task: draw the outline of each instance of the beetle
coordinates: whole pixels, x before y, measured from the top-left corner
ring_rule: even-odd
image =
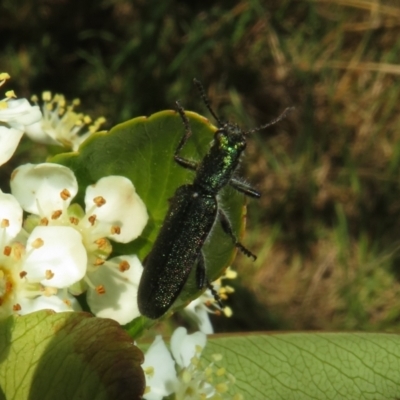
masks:
[[[205,105],[218,124],[218,128],[214,135],[214,139],[208,152],[200,162],[189,161],[179,155],[183,147],[192,134],[188,119],[182,106],[176,101],[177,108],[184,125],[184,133],[174,153],[174,159],[180,166],[195,171],[195,177],[193,183],[180,186],[170,201],[168,212],[153,246],[144,263],[144,268],[138,290],[138,305],[140,313],[152,319],[160,318],[172,305],[177,298],[186,282],[193,267],[196,266],[196,284],[199,289],[208,286],[217,299],[217,295],[206,276],[205,262],[202,247],[218,219],[223,229],[231,238],[234,245],[246,255],[256,260],[256,256],[239,242],[234,233],[228,218],[218,204],[218,193],[228,185],[250,197],[259,198],[260,193],[238,178],[235,173],[239,165],[241,156],[246,147],[246,140],[248,135],[272,125],[284,118],[290,109],[286,109],[280,116],[269,123],[247,131],[242,131],[237,124],[223,121],[215,114],[200,82],[194,78],[195,84]]]

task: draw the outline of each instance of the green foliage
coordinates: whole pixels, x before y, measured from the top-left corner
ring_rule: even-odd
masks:
[[[144,375],[140,365],[143,360],[142,354],[125,331],[115,322],[108,319],[93,318],[89,314],[79,313],[53,313],[49,311],[42,311],[19,317],[11,317],[0,323],[0,351],[1,355],[0,372],[0,399],[37,399],[50,400],[54,399],[67,400],[77,399],[86,400],[140,399],[145,386]]]
[[[400,389],[400,339],[399,335],[355,333],[319,333],[311,334],[288,333],[284,334],[259,334],[211,339],[208,342],[203,356],[211,362],[213,354],[222,354],[223,358],[221,362],[237,380],[233,389],[247,398],[258,399],[283,399],[287,400],[314,399],[326,400],[331,399],[394,399],[399,397]]]

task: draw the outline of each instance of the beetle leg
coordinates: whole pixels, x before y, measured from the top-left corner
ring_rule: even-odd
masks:
[[[207,288],[211,291],[211,293],[213,296],[219,307],[222,309],[224,308],[224,306],[220,297],[218,293],[215,289],[213,285],[209,282],[208,278],[206,284],[207,284]]]
[[[220,209],[219,208],[218,212],[222,228],[231,238],[235,246],[247,256],[252,257],[254,261],[258,258],[256,256],[249,250],[243,245],[239,242],[233,232],[233,230],[228,218],[224,212]]]
[[[196,282],[199,290],[200,289],[201,289],[205,286],[210,290],[215,300],[221,309],[225,308],[224,307],[222,303],[221,299],[218,293],[214,288],[212,284],[206,276],[206,271],[204,257],[202,252],[200,252],[196,269]]]
[[[184,109],[178,101],[176,103],[178,113],[179,113],[184,125],[185,129],[184,135],[182,137],[175,151],[174,156],[175,161],[180,165],[185,168],[193,170],[197,170],[197,163],[183,158],[179,156],[181,150],[189,138],[192,134],[192,133],[189,121],[185,113]]]
[[[204,257],[202,251],[199,254],[196,270],[196,281],[198,289],[202,289],[207,284],[208,280],[206,276],[206,271]]]
[[[256,198],[260,198],[261,194],[257,190],[246,184],[234,178],[231,178],[229,182],[230,185],[238,191],[250,197]]]
[[[175,155],[174,158],[177,163],[183,167],[195,171],[197,168],[197,163],[180,157],[180,156]]]

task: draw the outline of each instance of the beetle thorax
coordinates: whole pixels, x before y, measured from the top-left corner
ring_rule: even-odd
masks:
[[[240,161],[240,157],[246,146],[246,141],[243,133],[237,125],[227,123],[215,133],[213,142],[209,151],[201,163],[198,167],[194,184],[200,186],[204,192],[216,195],[224,186],[228,184]]]

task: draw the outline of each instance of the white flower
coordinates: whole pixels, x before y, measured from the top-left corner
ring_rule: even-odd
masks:
[[[87,139],[92,133],[96,132],[105,121],[105,118],[101,117],[93,122],[89,116],[84,114],[75,112],[74,108],[80,104],[80,100],[76,99],[68,106],[64,95],[56,94],[53,98],[51,92],[44,92],[42,95],[43,104],[42,108],[43,118],[33,125],[29,126],[25,133],[33,140],[40,143],[60,145],[67,148],[72,148],[75,152],[81,143]],[[38,105],[38,100],[36,96],[31,99]]]
[[[238,274],[229,267],[228,267],[222,276],[212,283],[212,285],[216,295],[212,293],[210,289],[208,289],[199,297],[191,302],[183,311],[188,317],[196,322],[200,331],[206,334],[212,334],[214,331],[209,316],[210,313],[220,315],[222,311],[226,317],[232,317],[232,312],[231,308],[226,306],[221,310],[218,300],[223,301],[227,299],[229,294],[233,293],[234,289],[228,285],[223,286],[221,282],[225,279],[235,279]]]
[[[19,298],[19,302],[20,310],[17,314],[24,315],[40,310],[46,309],[50,309],[57,312],[74,311],[81,311],[81,308],[76,298],[69,294],[66,290],[60,291],[55,294],[49,295],[47,294],[48,290],[42,290],[42,294],[34,298],[30,298],[26,296]]]
[[[45,260],[40,253],[41,244],[33,237],[28,237],[28,248],[17,239],[22,227],[22,208],[13,196],[0,192],[0,320],[12,314],[25,314],[42,309],[51,309],[55,311],[79,310],[76,300],[65,291],[60,291],[54,286],[50,285],[52,270],[44,268]],[[47,247],[47,254],[56,254],[55,250],[50,243]],[[58,268],[56,263],[49,268]]]
[[[34,270],[39,274],[41,270],[48,270],[54,262],[53,258],[58,256],[67,258],[67,263],[57,262],[58,268],[51,268],[53,285],[69,286],[69,291],[76,295],[88,290],[87,298],[89,306],[95,315],[114,319],[120,323],[125,324],[140,315],[136,303],[137,289],[143,268],[136,256],[130,255],[108,259],[112,249],[109,239],[119,242],[126,243],[136,239],[142,232],[147,222],[148,217],[145,205],[136,192],[130,180],[121,176],[107,176],[87,188],[85,199],[85,211],[77,204],[71,204],[72,198],[76,195],[78,188],[75,176],[71,170],[61,165],[44,163],[38,165],[26,164],[13,171],[11,182],[11,191],[25,210],[35,215],[28,217],[27,225],[36,226],[31,235],[34,240],[40,238],[54,246],[58,243],[59,248],[55,254],[48,254],[41,268]],[[67,278],[63,271],[75,270]],[[43,255],[47,251],[43,247]]]
[[[0,237],[4,246],[4,244],[9,242],[17,236],[20,231],[22,226],[23,212],[21,207],[17,201],[12,195],[3,193],[0,189],[0,221],[1,235]]]
[[[111,318],[123,325],[127,323],[140,314],[137,303],[137,292],[143,268],[137,256],[131,254],[130,256],[116,257],[106,261],[103,265],[97,267],[93,270],[88,270],[87,275],[89,285],[87,293],[87,302],[92,312],[98,317]]]
[[[13,91],[8,91],[6,94],[6,98],[0,100],[0,165],[2,165],[8,161],[14,153],[24,132],[28,126],[41,119],[41,113],[39,107],[30,105],[26,99],[12,99],[16,96]],[[0,87],[4,84],[5,81],[11,77],[6,73],[0,73]]]
[[[47,294],[48,290],[42,290],[40,296],[33,298],[27,296],[18,298],[19,303],[18,303],[21,309],[17,314],[24,315],[29,314],[35,311],[44,310],[52,310],[57,312],[74,311],[82,311],[81,307],[75,297],[71,295],[65,290],[63,290],[54,294]]]
[[[143,397],[147,400],[160,400],[172,393],[177,383],[177,377],[175,369],[175,362],[160,335],[158,335],[145,354],[145,360],[142,367],[146,375],[146,389],[147,393]]]
[[[13,171],[10,183],[12,192],[19,202],[24,210],[30,213],[38,215],[42,218],[46,218],[51,219],[53,212],[57,210],[65,211],[78,191],[78,185],[75,176],[71,170],[63,166],[56,164],[45,163],[41,164],[26,164],[19,167]]]
[[[87,187],[85,197],[86,213],[90,215],[91,211],[96,213],[96,223],[93,228],[94,235],[105,236],[118,242],[126,243],[136,238],[140,235],[147,223],[148,217],[145,205],[137,194],[131,181],[125,177],[119,176],[111,176],[100,179],[97,183]],[[99,199],[105,199],[105,203],[99,206]]]
[[[79,281],[84,277],[86,272],[87,254],[82,244],[81,236],[75,229],[65,226],[36,226],[28,238],[26,249],[28,254],[24,268],[31,278],[41,282],[44,286],[50,285],[57,288],[62,288],[67,287]]]
[[[228,393],[229,386],[235,382],[233,376],[227,373],[224,368],[216,368],[215,361],[221,361],[222,355],[213,355],[214,362],[204,367],[200,359],[201,353],[206,344],[206,335],[199,331],[189,336],[185,328],[180,327],[176,329],[171,338],[171,347],[172,357],[159,335],[146,353],[143,365],[146,378],[146,391],[143,397],[147,400],[159,400],[174,393],[174,398],[178,400],[217,399],[233,399]],[[234,399],[242,399],[237,394]]]
[[[180,368],[188,367],[191,363],[192,358],[197,354],[200,355],[206,344],[207,339],[205,334],[201,332],[196,332],[190,335],[187,334],[187,330],[182,327],[178,327],[174,332],[171,338],[171,351],[174,358],[176,362]]]
[[[214,330],[209,317],[210,310],[207,306],[207,302],[211,297],[211,293],[208,288],[202,295],[194,300],[187,306],[182,310],[183,313],[188,315],[189,319],[193,320],[197,325],[200,331],[206,334],[213,334]]]

